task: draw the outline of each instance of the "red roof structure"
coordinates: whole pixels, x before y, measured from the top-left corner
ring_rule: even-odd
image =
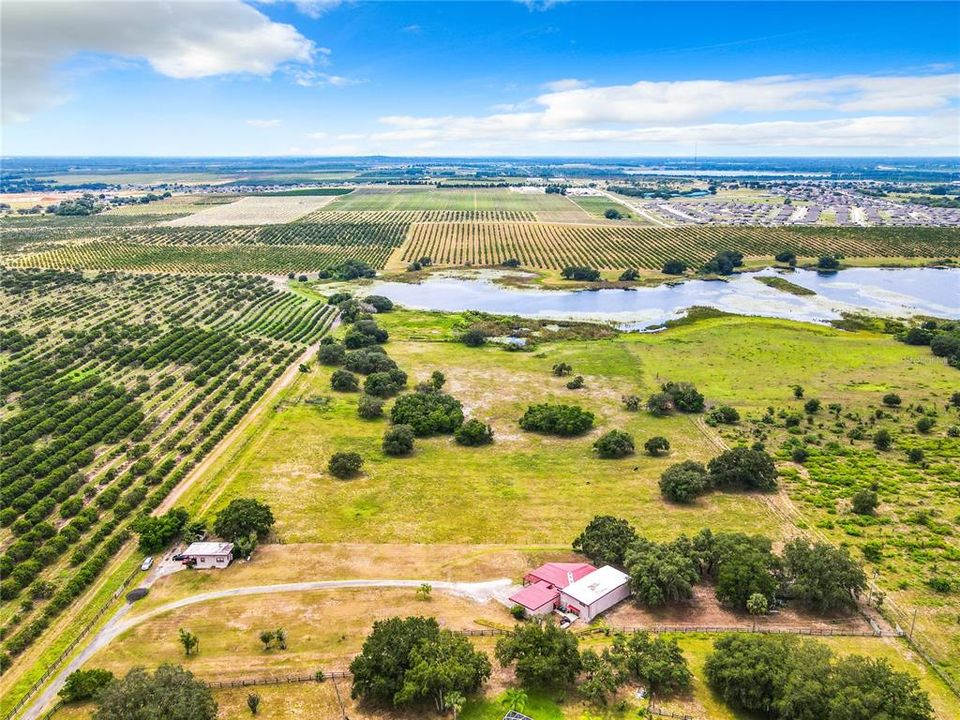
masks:
[[[533,584],[543,582],[557,589],[562,589],[596,570],[594,566],[587,563],[547,563],[529,572],[524,579],[524,583]]]
[[[544,581],[540,581],[527,585],[508,599],[530,611],[535,611],[547,604],[554,604],[559,598],[559,590]]]

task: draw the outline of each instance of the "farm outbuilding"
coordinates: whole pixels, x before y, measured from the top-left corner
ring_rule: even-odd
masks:
[[[588,623],[598,615],[630,596],[629,576],[610,566],[604,566],[560,590],[559,608],[577,615]]]
[[[541,616],[552,612],[558,605],[560,598],[560,590],[594,572],[596,568],[588,563],[547,563],[528,573],[524,578],[524,587],[509,598],[510,601],[522,607],[528,616]]]
[[[193,542],[181,555],[184,562],[198,569],[213,568],[226,568],[232,560],[233,544],[225,542]]]

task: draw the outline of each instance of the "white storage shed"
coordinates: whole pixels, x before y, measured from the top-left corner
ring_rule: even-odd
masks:
[[[603,612],[630,596],[629,576],[610,566],[604,566],[560,590],[560,607],[579,616],[584,622],[589,622]]]

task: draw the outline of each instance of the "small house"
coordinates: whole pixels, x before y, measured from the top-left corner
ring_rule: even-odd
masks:
[[[604,566],[560,590],[559,606],[561,610],[575,614],[588,623],[601,613],[630,596],[629,575],[609,566]]]
[[[181,555],[185,563],[199,569],[212,568],[226,568],[232,560],[233,544],[225,542],[195,542],[189,545]]]

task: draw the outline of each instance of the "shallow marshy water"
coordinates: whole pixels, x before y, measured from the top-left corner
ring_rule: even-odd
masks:
[[[784,275],[789,281],[814,291],[816,295],[798,296],[767,286],[754,278],[778,274],[774,269],[734,276],[725,281],[689,280],[678,284],[630,289],[568,290],[515,289],[496,284],[492,271],[466,278],[452,273],[437,274],[418,284],[378,281],[366,293],[383,295],[408,308],[444,311],[476,310],[497,314],[565,320],[581,320],[617,323],[628,329],[640,330],[682,317],[692,306],[705,306],[731,313],[824,323],[840,318],[842,312],[860,312],[897,317],[921,315],[960,319],[960,270],[924,268],[853,268],[830,274],[799,270]]]

